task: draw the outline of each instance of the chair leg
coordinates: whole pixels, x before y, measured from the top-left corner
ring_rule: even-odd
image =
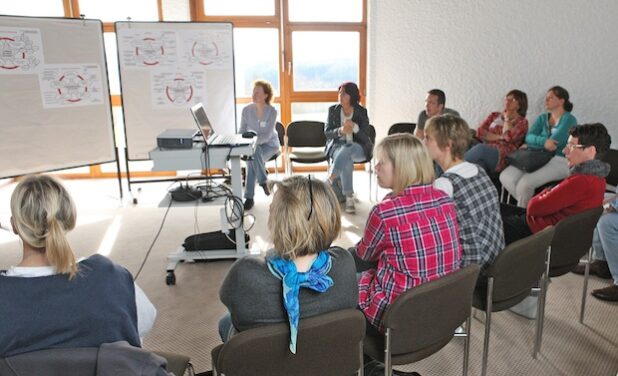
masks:
[[[364,376],[364,354],[363,347],[363,343],[362,339],[359,346],[360,358],[360,366],[358,374],[360,376]]]
[[[470,345],[471,331],[471,311],[465,323],[466,336],[464,338],[464,347],[463,372],[463,376],[467,376],[468,372],[469,356]]]
[[[580,320],[579,321],[583,324],[587,294],[587,290],[589,274],[589,270],[591,261],[592,253],[592,248],[590,248],[588,252],[587,259],[585,266],[584,282],[583,286],[581,306],[580,316]]]
[[[275,167],[275,177],[278,181],[278,166],[277,159],[276,157],[274,161]]]
[[[546,255],[546,268],[544,273],[540,281],[540,287],[537,305],[536,331],[535,336],[535,341],[533,351],[533,358],[536,359],[538,354],[541,349],[542,339],[544,323],[544,318],[546,298],[549,281],[549,272],[551,257],[551,246],[549,246]]]
[[[485,326],[484,343],[483,347],[482,364],[482,371],[481,375],[486,376],[487,372],[488,356],[490,334],[491,316],[492,309],[492,305],[493,287],[494,281],[493,277],[488,278],[487,293],[486,302],[486,306],[485,313],[486,311]]]
[[[384,361],[384,375],[387,376],[392,376],[391,352],[391,337],[390,339],[391,333],[391,329],[387,327],[385,334],[385,338]]]

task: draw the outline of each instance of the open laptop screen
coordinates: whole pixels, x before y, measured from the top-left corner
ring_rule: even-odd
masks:
[[[212,131],[212,127],[202,103],[199,103],[193,106],[192,106],[190,110],[198,128],[205,142],[207,142],[208,138]]]

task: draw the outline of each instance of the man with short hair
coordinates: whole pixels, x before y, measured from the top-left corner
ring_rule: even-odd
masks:
[[[424,139],[424,127],[427,120],[428,119],[434,116],[444,114],[451,114],[457,116],[460,114],[456,111],[445,107],[445,99],[446,99],[444,91],[437,89],[428,90],[425,100],[425,109],[419,113],[414,135],[421,140]]]

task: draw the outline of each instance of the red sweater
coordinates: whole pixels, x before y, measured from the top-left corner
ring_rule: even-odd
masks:
[[[577,174],[573,174],[554,187],[546,189],[531,199],[528,204],[527,211],[527,222],[532,233],[536,233],[549,226],[557,224],[560,220],[567,217],[595,207],[601,206],[603,201],[606,184],[605,178],[593,175]]]

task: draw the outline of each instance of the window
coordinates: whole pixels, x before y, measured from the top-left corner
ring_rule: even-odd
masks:
[[[363,16],[363,0],[339,0],[335,1],[329,0],[288,0],[290,22],[362,22]]]
[[[211,16],[229,15],[242,16],[270,16],[275,15],[275,2],[272,0],[203,0],[204,13]]]
[[[7,0],[2,2],[0,13],[7,15],[29,16],[40,17],[65,17],[65,12],[63,2],[62,0],[31,0],[27,1],[13,0]]]
[[[159,21],[159,12],[156,0],[108,0],[104,1],[98,0],[79,0],[79,10],[80,14],[84,14],[86,18],[95,18],[100,19],[104,22],[125,21],[130,16],[132,21]]]

